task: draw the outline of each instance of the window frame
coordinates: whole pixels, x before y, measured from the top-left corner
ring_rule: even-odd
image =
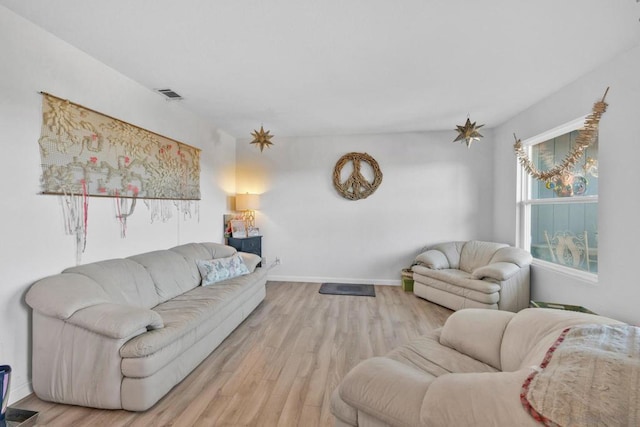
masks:
[[[517,228],[516,242],[518,247],[531,252],[531,207],[535,205],[556,204],[591,203],[598,204],[598,195],[576,196],[565,198],[531,199],[533,178],[523,169],[516,159],[517,169],[517,206],[518,212],[516,224]],[[552,129],[522,141],[522,145],[526,149],[529,156],[531,156],[533,146],[584,127],[585,115]],[[598,273],[584,271],[536,258],[533,258],[533,265],[547,270],[552,271],[593,284],[598,284]]]

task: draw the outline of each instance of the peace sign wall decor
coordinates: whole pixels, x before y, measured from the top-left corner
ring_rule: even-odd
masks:
[[[366,153],[351,152],[341,157],[335,165],[333,176],[333,182],[336,189],[343,197],[349,200],[356,200],[363,199],[374,193],[382,181],[382,173],[378,164],[375,159]],[[369,182],[361,173],[361,162],[369,163],[373,171],[373,181]],[[344,166],[351,161],[354,170],[344,182],[341,181],[341,172]]]

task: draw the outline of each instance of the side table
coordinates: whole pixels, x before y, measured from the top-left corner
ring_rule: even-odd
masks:
[[[262,257],[261,242],[262,236],[251,236],[253,237],[239,238],[228,237],[228,245],[234,247],[238,251],[255,254]],[[261,267],[261,263],[257,265]]]

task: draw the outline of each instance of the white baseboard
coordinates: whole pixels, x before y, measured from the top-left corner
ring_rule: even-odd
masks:
[[[336,283],[359,284],[387,285],[392,286],[401,286],[401,280],[360,279],[327,277],[294,276],[286,276],[272,275],[268,274],[267,280],[276,281],[292,282],[315,283]]]
[[[15,387],[11,387],[9,398],[9,406],[16,402],[19,401],[33,393],[33,389],[30,381],[22,385]]]

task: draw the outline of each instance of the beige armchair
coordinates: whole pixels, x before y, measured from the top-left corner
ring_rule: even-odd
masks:
[[[531,308],[515,313],[502,311],[467,309],[452,314],[443,327],[396,348],[383,357],[374,357],[361,362],[344,377],[332,395],[331,410],[336,419],[335,427],[379,427],[383,426],[428,427],[471,426],[522,427],[537,427],[542,425],[531,416],[521,401],[523,386],[532,372],[540,370],[548,350],[566,328],[602,325],[625,326],[614,320],[599,316],[562,310]],[[595,408],[595,400],[602,401],[603,412],[589,412],[592,424],[576,422],[572,425],[637,425],[640,403],[632,384],[633,376],[627,381],[617,377],[622,359],[630,366],[637,366],[638,360],[622,350],[629,348],[620,344],[628,341],[622,339],[624,329],[611,330],[611,335],[598,336],[584,345],[568,345],[569,352],[576,357],[568,357],[564,349],[568,382],[557,395],[549,392],[547,401],[560,403],[556,406],[563,414],[578,415],[585,401],[590,410]],[[588,360],[587,355],[600,356],[599,363],[573,364],[573,360]],[[601,378],[612,378],[612,384],[602,389]],[[586,394],[590,389],[592,401]]]
[[[496,309],[516,312],[528,306],[530,297],[530,266],[532,259],[530,252],[501,243],[474,241],[466,242],[449,242],[436,245],[417,256],[412,268],[414,281],[414,294],[420,297],[454,310],[465,308],[481,308]]]

